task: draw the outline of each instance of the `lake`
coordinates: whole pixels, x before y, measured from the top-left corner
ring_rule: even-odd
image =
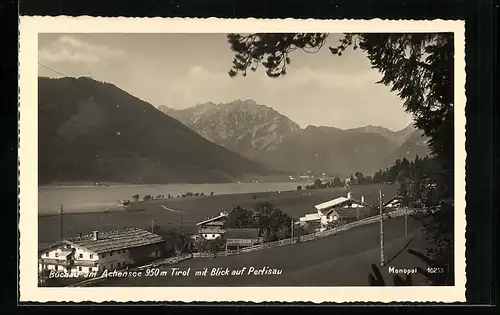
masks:
[[[283,191],[296,190],[297,186],[311,184],[310,182],[261,182],[259,183],[185,184],[149,185],[128,185],[87,187],[79,186],[73,187],[69,186],[63,187],[39,187],[38,201],[39,205],[39,215],[45,215],[58,214],[60,211],[60,205],[63,205],[65,213],[99,212],[104,211],[118,210],[117,203],[118,200],[132,200],[133,194],[139,194],[141,199],[144,195],[149,194],[155,196],[162,193],[166,197],[169,193],[173,197],[184,194],[188,192],[209,194],[212,192],[217,195],[224,194],[229,194],[250,193],[272,191]]]

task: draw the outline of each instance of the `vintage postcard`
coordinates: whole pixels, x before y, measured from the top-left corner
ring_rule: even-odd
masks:
[[[464,23],[459,21],[197,19],[60,17],[20,17],[20,176],[20,260],[20,301],[49,302],[219,301],[280,302],[465,302],[465,157],[465,52]]]

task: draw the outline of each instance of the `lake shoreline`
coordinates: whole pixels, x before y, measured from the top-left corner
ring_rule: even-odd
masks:
[[[60,228],[63,228],[64,237],[78,236],[80,233],[87,234],[94,230],[107,231],[132,227],[150,230],[153,222],[163,230],[170,231],[195,231],[197,223],[217,215],[224,210],[230,211],[237,206],[249,209],[255,209],[260,203],[269,202],[296,219],[308,213],[313,213],[317,211],[314,205],[342,196],[346,196],[348,191],[352,192],[353,197],[358,198],[364,195],[366,203],[374,205],[378,204],[379,189],[384,189],[385,198],[389,199],[397,194],[397,188],[384,184],[354,186],[347,188],[326,188],[306,190],[274,191],[254,193],[225,194],[210,196],[153,200],[142,203],[141,207],[145,211],[127,211],[85,212],[67,213],[63,215],[64,221],[62,227],[59,214],[38,216],[38,246],[44,246],[52,243],[61,238]],[[182,214],[164,209],[162,205],[171,209],[182,212]]]
[[[124,212],[143,211],[142,207],[147,208],[147,205],[163,201],[166,202],[180,202],[186,200],[195,200],[225,196],[232,196],[236,198],[241,198],[250,197],[253,195],[259,196],[258,195],[273,193],[287,193],[297,191],[296,187],[293,189],[273,190],[253,192],[245,192],[223,193],[218,193],[213,195],[207,194],[202,196],[180,197],[176,197],[172,196],[172,198],[155,199],[147,201],[132,202],[130,206],[124,209],[117,205],[111,206],[111,208],[99,210],[89,211],[64,211],[64,215],[73,215],[82,214],[80,215],[90,214],[118,212]],[[42,217],[59,216],[59,213],[42,213],[38,212],[38,217]],[[140,185],[140,187],[146,187],[148,186]],[[122,200],[127,200],[131,198],[125,198]],[[136,187],[134,186],[125,186],[128,187]],[[258,184],[257,182],[252,184]],[[95,187],[98,188],[103,188],[101,187]],[[297,184],[302,184],[301,182]],[[113,186],[116,188],[117,186]]]
[[[97,181],[93,182],[89,181],[65,181],[48,183],[38,184],[38,189],[63,188],[92,188],[115,187],[128,187],[151,186],[180,185],[208,185],[212,184],[216,185],[229,184],[252,183],[263,183],[288,182],[302,182],[302,180],[296,179],[290,180],[290,176],[298,176],[295,174],[285,174],[283,175],[272,175],[235,179],[231,181],[223,181],[215,182],[211,181],[207,182],[182,182],[146,183],[120,182],[102,181]]]

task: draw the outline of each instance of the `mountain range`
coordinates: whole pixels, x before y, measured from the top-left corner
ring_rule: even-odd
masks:
[[[38,119],[39,184],[70,182],[176,183],[230,182],[253,176],[280,175],[299,172],[326,173],[330,175],[349,175],[358,171],[369,174],[393,164],[395,159],[405,157],[412,160],[416,155],[424,156],[428,154],[426,139],[411,125],[396,132],[376,125],[344,130],[335,127],[311,126],[304,128],[270,107],[258,104],[252,100],[236,100],[225,104],[204,103],[180,111],[163,106],[156,107],[135,97],[111,84],[97,81],[87,77],[52,79],[40,77],[38,81]]]
[[[253,159],[263,152],[277,150],[279,146],[287,135],[301,130],[299,125],[270,107],[259,105],[254,100],[236,100],[225,104],[204,103],[184,110],[176,110],[163,106],[159,106],[159,110],[177,119],[203,137],[242,155],[248,158]]]
[[[178,120],[206,139],[229,149],[247,158],[268,166],[288,172],[300,172],[325,173],[345,176],[358,171],[369,174],[392,165],[396,159],[405,157],[413,160],[417,154],[422,157],[429,154],[426,139],[412,124],[396,132],[380,126],[368,126],[343,130],[335,127],[311,126],[302,129],[299,125],[270,107],[258,104],[252,100],[236,100],[228,103],[215,104],[210,102],[179,110],[173,109],[162,105],[158,107],[160,111]]]
[[[245,175],[267,175],[276,171],[207,140],[175,119],[166,115],[150,104],[139,99],[111,84],[97,81],[86,77],[53,79],[40,77],[38,81],[39,173],[39,184],[74,181],[144,183],[159,183],[182,182],[200,183],[213,182],[228,182]]]

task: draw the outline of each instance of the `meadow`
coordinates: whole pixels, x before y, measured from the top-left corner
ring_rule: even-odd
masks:
[[[371,224],[313,241],[268,249],[231,256],[212,258],[198,258],[186,260],[173,266],[162,266],[160,270],[166,270],[168,275],[132,278],[116,278],[93,284],[97,286],[115,287],[130,286],[164,287],[183,286],[339,286],[369,286],[368,276],[371,271],[371,264],[380,265],[380,249],[379,224]],[[380,269],[388,285],[393,285],[392,280],[393,275],[388,273],[390,267],[411,269],[417,267],[425,268],[423,262],[408,253],[407,249],[423,250],[428,244],[422,235],[422,223],[410,217],[408,221],[409,234],[405,238],[404,231],[404,218],[400,217],[385,221],[385,241],[386,265]],[[207,268],[209,274],[213,268],[240,270],[246,266],[245,272],[238,276],[195,276],[195,271]],[[282,271],[281,275],[247,275],[251,267],[257,270],[265,267]],[[191,268],[190,276],[171,276],[172,267],[184,270]],[[425,278],[420,275],[413,275],[413,285],[426,285]]]
[[[377,205],[378,201],[379,190],[383,189],[385,201],[396,195],[397,185],[377,184],[367,185],[354,186],[347,188],[331,188],[277,192],[269,192],[234,194],[155,200],[139,203],[124,211],[117,211],[67,214],[63,214],[63,238],[77,236],[81,233],[86,234],[94,230],[105,231],[133,227],[151,230],[153,224],[160,227],[162,231],[177,231],[181,229],[185,231],[194,231],[196,223],[219,214],[223,209],[230,210],[237,206],[252,208],[263,202],[268,201],[297,219],[307,213],[312,213],[316,211],[314,205],[342,196],[346,196],[349,190],[354,198],[359,199],[363,196],[368,204]],[[60,215],[38,216],[38,241],[39,247],[43,247],[60,239]],[[165,209],[162,205],[169,209]]]

